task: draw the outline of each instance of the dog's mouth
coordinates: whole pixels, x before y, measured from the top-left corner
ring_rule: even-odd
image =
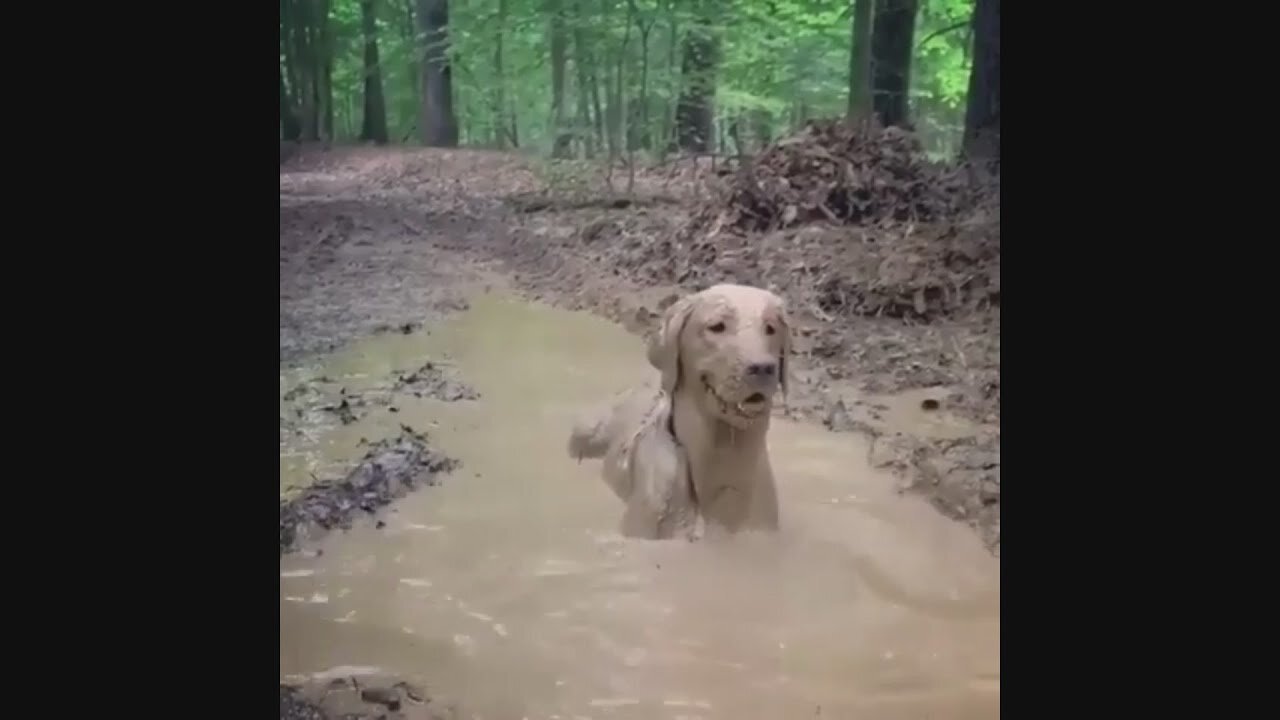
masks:
[[[768,397],[760,392],[752,393],[740,401],[732,402],[719,395],[705,376],[702,376],[702,383],[707,393],[716,403],[722,414],[749,420],[757,419],[769,411]]]

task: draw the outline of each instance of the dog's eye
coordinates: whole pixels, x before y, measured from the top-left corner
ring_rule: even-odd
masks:
[[[721,333],[725,331],[726,327],[725,322],[718,322],[714,324],[709,326],[708,330],[713,333]]]
[[[771,324],[766,324],[765,330],[767,335],[774,335],[776,331],[775,327]]]

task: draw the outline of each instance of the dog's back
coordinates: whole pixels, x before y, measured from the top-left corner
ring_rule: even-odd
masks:
[[[632,495],[633,479],[630,466],[636,438],[648,428],[662,421],[669,410],[660,391],[649,385],[643,385],[620,393],[604,406],[582,415],[574,422],[568,444],[568,453],[575,459],[604,459],[603,473],[606,482],[624,503]]]
[[[697,513],[687,475],[687,460],[668,428],[671,415],[670,398],[655,386],[643,385],[615,396],[610,404],[579,417],[573,425],[568,444],[569,454],[577,460],[603,458],[602,475],[605,483],[626,506],[622,526],[624,535],[657,539],[697,532]]]

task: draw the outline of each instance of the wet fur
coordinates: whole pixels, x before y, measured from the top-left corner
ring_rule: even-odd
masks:
[[[747,529],[776,530],[779,522],[776,490],[765,441],[775,384],[786,394],[790,333],[782,300],[771,293],[747,286],[719,285],[680,300],[665,312],[662,324],[648,340],[647,359],[660,373],[659,383],[642,385],[617,395],[610,404],[576,421],[568,443],[571,457],[603,459],[603,480],[626,505],[621,528],[623,535],[653,539],[700,537],[704,522],[732,531]],[[748,365],[776,359],[776,384],[751,378]],[[724,403],[722,397],[740,401],[758,387],[767,399],[762,405],[751,405],[750,416],[740,415],[742,404]],[[722,323],[726,328],[718,333],[707,330]]]

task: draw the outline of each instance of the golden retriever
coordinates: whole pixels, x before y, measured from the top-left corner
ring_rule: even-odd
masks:
[[[626,505],[621,531],[626,536],[654,539],[699,538],[705,524],[733,532],[745,529],[777,530],[779,523],[778,499],[766,443],[775,392],[787,393],[790,332],[784,300],[770,292],[749,286],[720,284],[679,300],[666,311],[660,326],[648,339],[648,360],[660,373],[659,383],[642,385],[620,394],[609,406],[576,421],[569,438],[569,454],[576,458],[603,458],[602,474],[607,484]]]

